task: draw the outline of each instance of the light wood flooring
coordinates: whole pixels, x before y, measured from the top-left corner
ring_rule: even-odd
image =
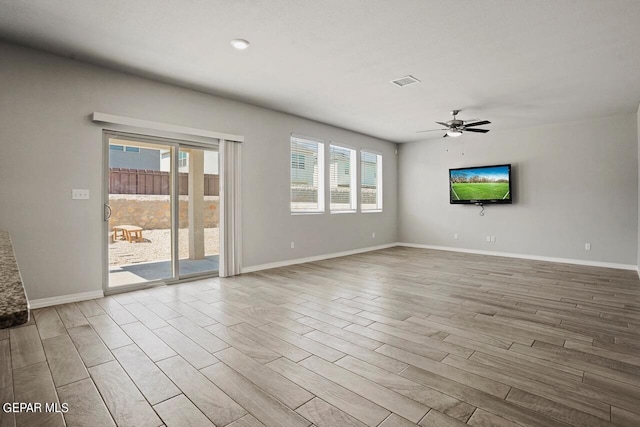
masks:
[[[635,272],[409,248],[393,248],[374,252],[220,279],[213,279],[116,295],[111,297],[35,310],[29,325],[0,331],[0,393],[2,402],[59,402],[69,404],[68,413],[0,413],[0,426],[210,426],[252,427],[257,426],[459,426],[640,426],[640,282]]]

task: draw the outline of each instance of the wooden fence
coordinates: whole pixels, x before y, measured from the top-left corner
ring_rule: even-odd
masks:
[[[118,168],[110,168],[109,194],[133,194],[156,195],[168,195],[170,187],[170,179],[169,172],[150,170]],[[209,174],[204,174],[204,196],[219,196],[219,175]],[[179,173],[179,195],[188,195],[188,173]]]

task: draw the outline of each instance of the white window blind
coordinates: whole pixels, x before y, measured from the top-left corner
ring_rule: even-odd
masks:
[[[291,212],[295,213],[316,212],[322,212],[324,208],[324,144],[314,140],[296,136],[291,136],[291,143],[290,167],[291,173]]]
[[[355,211],[357,206],[356,197],[356,175],[355,170],[356,154],[355,150],[349,148],[336,145],[330,145],[330,178],[329,182],[330,188],[330,211]]]
[[[382,156],[378,154],[365,151],[361,151],[361,157],[360,161],[361,171],[361,211],[377,211],[382,210]]]

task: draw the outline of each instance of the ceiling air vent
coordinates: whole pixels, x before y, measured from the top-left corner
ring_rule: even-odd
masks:
[[[400,87],[402,87],[410,85],[415,83],[419,83],[421,81],[410,75],[407,75],[407,76],[397,79],[391,81],[391,84],[392,83]]]

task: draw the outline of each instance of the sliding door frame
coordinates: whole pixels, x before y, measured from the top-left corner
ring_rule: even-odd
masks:
[[[208,273],[198,273],[180,276],[179,271],[179,242],[178,238],[179,224],[179,154],[180,148],[196,148],[211,151],[220,150],[220,142],[203,142],[149,135],[126,131],[104,128],[102,132],[103,148],[103,218],[102,246],[103,250],[102,262],[103,266],[103,290],[106,295],[184,282],[194,280],[219,276],[219,270]],[[109,202],[109,185],[110,159],[109,142],[110,138],[120,138],[134,142],[154,144],[170,147],[171,153],[170,191],[171,231],[171,277],[169,278],[124,285],[113,288],[109,288],[109,221],[107,217],[107,206]],[[223,248],[219,248],[219,265],[221,264],[224,251]],[[224,196],[220,190],[220,200]],[[218,160],[220,169],[220,155]],[[219,227],[224,226],[220,222]]]

